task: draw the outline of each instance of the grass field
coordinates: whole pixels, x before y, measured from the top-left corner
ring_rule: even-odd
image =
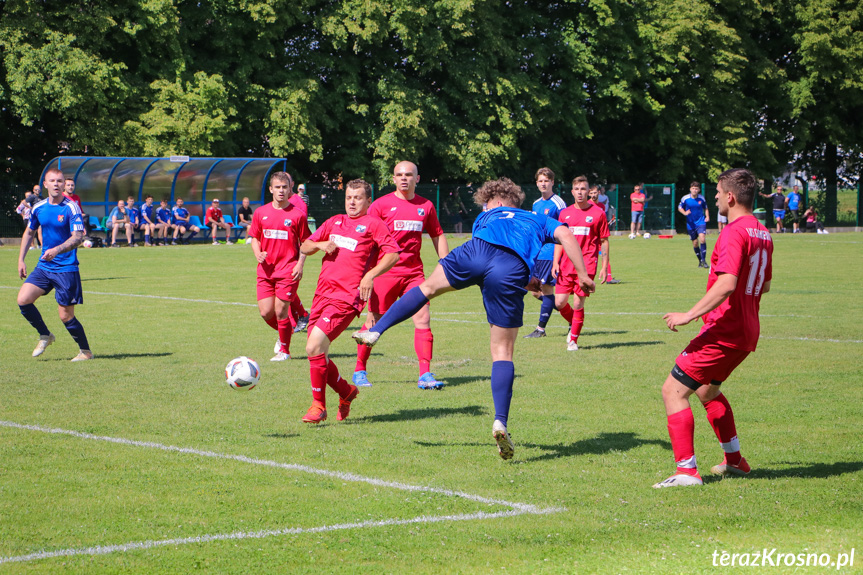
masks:
[[[863,566],[863,326],[863,240],[853,234],[787,236],[777,236],[772,291],[762,299],[762,337],[759,347],[724,386],[735,413],[743,451],[754,470],[749,478],[718,480],[706,476],[723,455],[699,405],[695,405],[697,454],[706,482],[704,488],[650,489],[674,470],[659,389],[678,354],[698,329],[694,324],[669,333],[660,317],[666,311],[686,311],[703,293],[707,272],[697,268],[689,239],[611,240],[613,271],[625,283],[601,287],[590,300],[579,352],[566,353],[563,319],[554,317],[547,338],[517,342],[516,383],[510,426],[517,452],[512,462],[500,461],[493,441],[488,334],[478,289],[443,296],[433,303],[434,371],[449,384],[440,392],[419,391],[411,325],[402,324],[389,332],[374,349],[369,368],[374,387],[362,390],[347,421],[309,427],[299,421],[311,402],[303,337],[294,339],[292,362],[270,364],[275,334],[258,316],[254,303],[254,264],[249,246],[80,250],[86,304],[77,309],[98,359],[70,365],[76,348],[57,317],[52,295],[37,304],[58,340],[40,359],[30,358],[37,337],[15,306],[17,248],[0,248],[0,361],[4,374],[0,406],[0,573],[441,573],[703,573],[720,571],[715,553],[817,553],[836,558],[855,549],[854,573]],[[251,392],[232,391],[224,382],[223,365],[240,354],[260,360],[262,382]],[[356,346],[345,334],[330,349],[343,374],[352,373]],[[321,260],[310,258],[300,293],[308,307]],[[527,301],[524,334],[533,328],[540,305]],[[836,567],[801,567],[796,573],[836,572]],[[790,572],[783,565],[751,571]]]

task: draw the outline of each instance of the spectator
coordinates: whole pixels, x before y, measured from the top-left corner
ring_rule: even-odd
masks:
[[[32,208],[29,199],[33,193],[27,189],[26,196],[19,204],[16,208],[16,212],[22,217],[26,229],[29,225]],[[31,244],[30,249],[42,248],[37,239],[36,234],[33,237],[33,244]]]
[[[771,199],[773,208],[773,215],[776,227],[776,233],[784,233],[784,226],[783,222],[785,215],[786,199],[783,193],[783,189],[781,185],[778,185],[775,191],[770,194],[766,194],[759,192],[759,195],[765,198]]]
[[[168,206],[168,199],[164,199],[160,201],[160,207],[157,211],[156,218],[156,225],[162,245],[167,245],[167,240],[169,233],[173,229],[172,218],[172,213]]]
[[[646,200],[642,184],[636,184],[630,197],[631,203],[631,232],[629,238],[633,239],[639,235],[643,222],[644,212]]]
[[[190,215],[187,209],[182,206],[184,202],[182,198],[177,198],[175,207],[172,209],[173,225],[174,229],[172,245],[178,245],[178,236],[181,243],[189,243],[200,230],[198,226],[190,224]],[[182,236],[188,230],[191,232],[189,237],[184,240]]]
[[[117,233],[122,227],[125,231],[129,247],[134,247],[132,240],[132,229],[126,206],[124,201],[120,200],[115,208],[114,207],[109,215],[108,224],[112,231],[111,242],[110,247],[120,247],[116,242]]]
[[[144,232],[144,236],[145,246],[153,246],[156,233],[159,228],[156,222],[156,215],[154,210],[152,194],[145,196],[145,202],[142,206],[140,211],[141,217],[141,227]]]
[[[64,196],[75,202],[78,206],[82,213],[83,224],[84,226],[85,235],[89,235],[90,232],[89,215],[83,211],[83,208],[80,197],[74,193],[75,189],[75,181],[71,178],[66,178],[64,184]]]
[[[133,243],[136,232],[140,230],[143,231],[145,230],[140,210],[135,205],[135,198],[132,196],[128,196],[126,204],[127,212],[130,222],[132,232]]]
[[[817,210],[812,205],[804,212],[804,217],[806,220],[806,227],[807,231],[816,230],[816,233],[821,234],[829,234],[829,231],[825,230],[822,222],[818,220]]]
[[[787,197],[785,203],[788,210],[790,210],[792,217],[793,233],[800,233],[799,224],[799,208],[800,200],[799,187],[795,185]]]
[[[249,228],[252,222],[252,217],[253,211],[250,205],[250,201],[248,197],[244,197],[241,206],[237,211],[237,225],[244,229],[245,233],[243,239],[248,239]]]
[[[39,184],[33,186],[32,192],[26,199],[31,209],[39,202],[43,201],[43,198],[41,198],[41,188]],[[38,245],[41,249],[42,243],[42,231],[40,226],[36,231],[36,233],[33,245]]]
[[[306,206],[306,213],[308,216],[308,210],[310,201],[308,196],[306,193],[306,188],[305,184],[299,184],[297,191],[297,193],[305,204]]]
[[[230,245],[233,243],[230,239],[231,229],[232,225],[224,221],[223,213],[220,207],[220,200],[217,198],[212,200],[211,206],[206,210],[204,224],[205,226],[210,228],[213,242],[213,246],[218,244],[216,233],[219,228],[224,229],[225,233],[226,244]]]
[[[589,191],[590,202],[604,210],[606,215],[607,223],[609,230],[615,222],[614,217],[614,209],[610,205],[610,201],[607,195],[605,195],[602,186],[592,186]],[[606,260],[608,264],[608,269],[605,283],[610,284],[619,284],[621,281],[612,277],[610,260]],[[604,257],[601,250],[598,254],[600,258]]]

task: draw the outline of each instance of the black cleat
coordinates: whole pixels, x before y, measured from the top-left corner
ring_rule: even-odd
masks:
[[[537,338],[546,337],[546,333],[544,330],[536,329],[533,332],[523,337],[526,338]]]

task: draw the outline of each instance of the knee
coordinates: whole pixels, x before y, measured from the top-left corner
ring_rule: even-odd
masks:
[[[71,321],[75,318],[74,310],[70,310],[60,309],[59,314],[61,321],[65,324]]]

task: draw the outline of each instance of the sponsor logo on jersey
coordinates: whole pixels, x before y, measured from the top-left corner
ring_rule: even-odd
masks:
[[[290,236],[288,231],[284,230],[264,229],[263,232],[263,237],[271,239],[288,240]]]
[[[292,225],[292,221],[289,219],[285,219],[283,223],[285,227],[289,227]]]
[[[421,232],[423,227],[423,222],[414,220],[394,220],[394,231],[412,231]]]
[[[351,238],[335,234],[331,234],[329,238],[334,243],[340,248],[347,249],[351,251],[355,251],[358,245],[358,240]]]
[[[585,236],[589,235],[590,231],[590,226],[570,226],[570,230],[574,236]]]
[[[355,231],[358,233],[363,233],[367,230],[367,226],[362,224],[360,224],[356,226]]]
[[[419,216],[423,216],[425,215],[425,211],[424,208],[419,208],[418,207],[417,212]]]
[[[593,217],[591,216],[587,216],[585,219],[587,223],[592,223],[593,221]]]

